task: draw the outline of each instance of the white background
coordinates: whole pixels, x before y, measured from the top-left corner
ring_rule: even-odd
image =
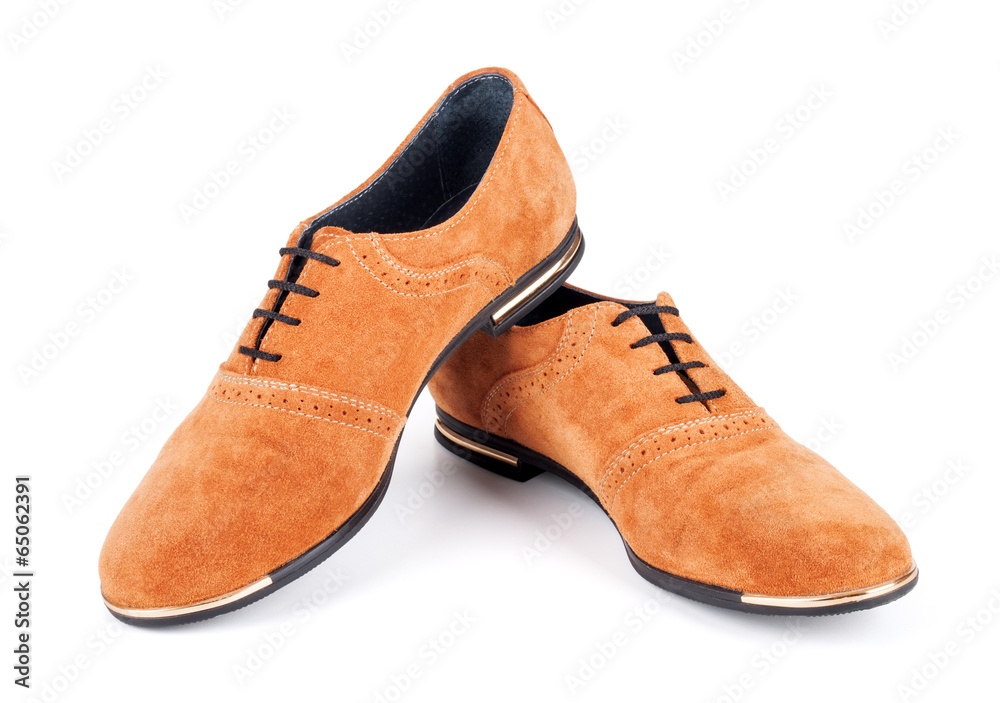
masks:
[[[47,701],[310,700],[347,701],[537,700],[790,701],[993,700],[1000,639],[997,548],[997,330],[1000,282],[979,277],[983,259],[1000,253],[997,219],[1000,49],[995,38],[1000,7],[988,0],[905,4],[913,15],[890,31],[891,1],[646,3],[609,0],[559,2],[402,0],[387,25],[349,58],[344,49],[388,3],[244,2],[220,17],[217,3],[69,2],[47,19],[38,1],[8,0],[1,11],[0,250],[4,287],[2,462],[0,553],[11,567],[13,474],[34,476],[34,695]],[[615,530],[597,506],[556,478],[510,483],[452,458],[431,439],[433,403],[426,393],[415,406],[384,504],[361,533],[319,569],[250,608],[197,625],[154,632],[116,625],[100,601],[96,558],[108,527],[171,431],[200,397],[263,293],[287,234],[299,220],[332,203],[375,170],[448,83],[469,69],[502,64],[519,73],[551,121],[575,171],[587,255],[572,281],[593,290],[647,299],[666,288],[695,332],[719,361],[734,341],[742,346],[726,368],[794,437],[807,441],[897,517],[912,514],[907,531],[922,574],[916,591],[884,609],[802,622],[726,612],[661,593],[632,571]],[[185,221],[179,209],[233,158],[242,169],[203,211]],[[726,200],[717,185],[771,137],[778,149]],[[3,700],[28,699],[12,682],[13,619],[4,614],[0,634]],[[61,181],[55,169],[106,118],[111,129]],[[575,503],[574,522],[530,562],[523,551]],[[65,502],[113,451],[122,461],[78,506]],[[278,109],[295,117],[262,151],[244,145]],[[79,332],[26,380],[23,367],[71,322]],[[131,281],[98,314],[80,312],[122,270]],[[816,89],[829,96],[794,130],[786,118]],[[133,109],[120,102],[149,72],[165,74]],[[881,212],[875,195],[898,179],[905,191]],[[843,226],[859,219],[859,207],[878,215],[851,240]],[[918,694],[905,694],[916,667],[933,676]],[[459,637],[446,635],[458,612],[476,619]],[[12,581],[5,574],[0,607],[13,613]],[[410,515],[400,509],[419,490],[430,496]],[[596,669],[582,688],[571,681],[592,658]],[[401,692],[392,686],[414,665],[420,676]],[[700,39],[701,53],[681,67],[676,57]],[[426,656],[429,639],[451,644],[436,660]],[[929,335],[920,330],[940,310],[948,319]],[[620,631],[618,648],[603,664],[598,653]],[[979,611],[985,625],[977,633],[962,622]],[[155,423],[157,400],[177,408]],[[901,365],[905,337],[920,347]],[[728,23],[698,37],[725,10]]]

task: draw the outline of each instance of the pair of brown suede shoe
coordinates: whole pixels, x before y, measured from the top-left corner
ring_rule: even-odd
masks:
[[[569,168],[547,120],[514,74],[493,67],[456,80],[379,170],[354,192],[292,230],[267,294],[202,400],[173,434],[109,531],[99,562],[103,599],[116,618],[145,626],[201,620],[252,603],[316,566],[359,530],[384,496],[404,424],[420,390],[428,381],[439,410],[435,435],[446,448],[491,471],[522,481],[547,470],[577,485],[603,507],[622,535],[629,558],[642,576],[671,591],[723,607],[763,613],[829,613],[866,608],[898,598],[914,586],[917,574],[905,536],[889,516],[831,465],[790,438],[721,371],[690,333],[667,294],[648,304],[618,300],[562,285],[584,252],[575,217],[575,189]]]

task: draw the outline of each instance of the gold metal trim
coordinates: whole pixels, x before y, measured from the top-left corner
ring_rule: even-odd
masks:
[[[225,595],[190,605],[184,606],[143,609],[123,608],[112,604],[105,597],[104,601],[107,608],[116,613],[126,617],[138,619],[154,619],[181,616],[210,610],[230,604],[246,597],[272,584],[271,576],[267,576],[243,588]]]
[[[557,276],[570,265],[579,250],[582,240],[582,235],[578,232],[567,252],[538,278],[516,295],[491,316],[492,321],[494,325],[501,325],[504,319],[534,295],[542,287]]]
[[[897,578],[878,585],[852,591],[830,594],[810,596],[770,596],[754,594],[743,594],[741,598],[742,603],[793,609],[800,608],[821,608],[867,600],[888,594],[903,587],[915,579],[918,574],[918,568],[914,565],[911,570]]]
[[[462,447],[486,456],[509,464],[514,466],[518,466],[518,459],[515,457],[480,444],[467,439],[451,430],[442,423],[440,419],[436,419],[436,428],[447,438],[454,443]]]

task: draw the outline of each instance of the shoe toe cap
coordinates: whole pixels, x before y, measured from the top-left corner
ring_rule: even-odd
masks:
[[[325,539],[354,514],[374,490],[392,454],[392,440],[374,434],[297,415],[218,403],[205,399],[176,430],[109,530],[98,562],[102,593],[109,606],[137,610],[185,607],[224,597],[254,584]]]
[[[632,550],[650,565],[673,574],[746,593],[779,596],[817,596],[865,589],[901,578],[914,568],[908,540],[896,522],[868,496],[819,456],[776,429],[765,433],[726,440],[724,450],[681,453],[642,476],[635,476],[614,505],[615,516]]]

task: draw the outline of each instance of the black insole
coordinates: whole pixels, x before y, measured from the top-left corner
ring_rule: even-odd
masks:
[[[460,210],[485,175],[505,129],[513,104],[513,87],[509,80],[497,73],[474,77],[457,87],[445,97],[423,127],[379,178],[349,200],[319,216],[303,234],[302,246],[307,246],[312,232],[322,227],[337,226],[352,232],[392,234],[420,230],[440,224]]]

